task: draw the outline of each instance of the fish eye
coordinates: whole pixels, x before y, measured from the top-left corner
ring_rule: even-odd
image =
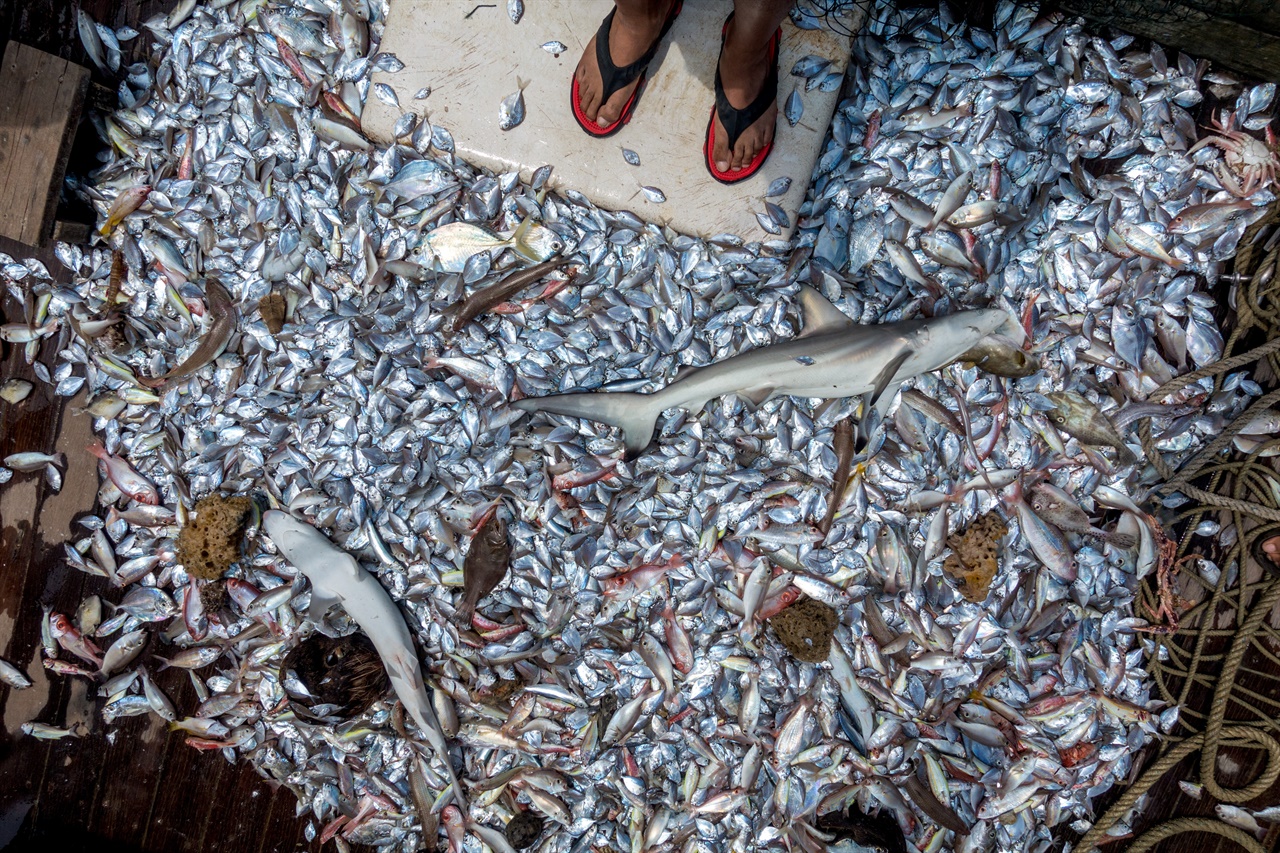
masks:
[[[1061,423],[1065,423],[1065,416],[1056,412],[1052,417],[1056,422]]]

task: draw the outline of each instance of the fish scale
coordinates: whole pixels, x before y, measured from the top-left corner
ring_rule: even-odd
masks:
[[[1044,20],[1016,3],[997,3],[998,34],[966,28],[944,12],[907,20],[887,6],[853,47],[848,84],[790,242],[674,236],[567,192],[542,198],[514,176],[489,176],[457,159],[446,127],[422,121],[402,144],[382,150],[319,111],[280,61],[264,26],[281,32],[344,102],[391,97],[367,76],[400,61],[378,51],[386,4],[358,2],[368,16],[368,54],[329,48],[316,4],[241,4],[235,17],[197,5],[173,39],[160,39],[107,125],[115,152],[95,176],[95,199],[117,199],[144,174],[156,176],[147,204],[114,227],[133,269],[120,286],[138,348],[115,357],[71,334],[57,357],[72,373],[35,373],[56,394],[71,394],[80,375],[93,398],[131,400],[98,422],[108,444],[186,520],[193,500],[215,491],[263,494],[303,515],[371,570],[408,619],[430,684],[453,698],[465,745],[452,748],[460,779],[481,779],[480,744],[511,765],[556,767],[568,784],[557,796],[572,818],[548,840],[552,851],[615,846],[620,833],[660,845],[755,849],[791,842],[823,799],[855,783],[925,846],[934,821],[887,781],[916,771],[903,733],[927,720],[947,750],[922,737],[912,748],[965,774],[945,806],[1001,853],[1048,843],[1055,822],[1087,827],[1087,796],[1124,779],[1154,723],[1093,701],[1036,714],[1029,695],[1088,695],[1087,669],[1103,667],[1116,709],[1143,706],[1152,696],[1139,660],[1151,644],[1132,632],[1139,557],[1110,560],[1093,540],[1072,540],[1075,582],[1064,586],[1020,534],[1005,539],[1002,566],[986,604],[964,603],[942,577],[940,541],[952,530],[1003,503],[1001,489],[969,488],[976,448],[992,472],[1040,465],[1046,395],[1111,380],[1135,400],[1159,358],[1171,376],[1221,353],[1210,297],[1158,257],[1157,247],[1201,274],[1235,246],[1235,228],[1207,247],[1147,229],[1189,206],[1220,203],[1211,151],[1185,157],[1196,132],[1180,104],[1199,92],[1195,63],[1092,39],[1073,22]],[[508,401],[576,390],[647,390],[672,384],[681,367],[711,364],[794,336],[796,285],[809,279],[857,323],[892,323],[988,305],[1031,317],[1041,370],[997,386],[962,364],[913,378],[910,390],[929,399],[901,442],[891,421],[876,455],[855,462],[848,499],[819,545],[805,529],[826,500],[832,426],[857,408],[780,395],[753,408],[732,396],[657,417],[658,451],[574,486],[575,475],[607,468],[615,436],[595,423],[530,424]],[[333,730],[277,714],[286,704],[279,661],[309,621],[297,595],[275,608],[279,637],[233,602],[194,653],[161,647],[211,695],[242,691],[226,746],[299,795],[313,838],[341,805],[357,813],[356,791],[380,791],[395,807],[362,816],[351,837],[409,850],[418,825],[407,780],[419,757],[385,710]],[[530,213],[564,249],[574,280],[557,294],[477,318],[455,334],[448,307],[509,273],[509,252],[470,268],[435,275],[404,259],[436,229],[458,222],[506,233]],[[753,567],[742,539],[765,530],[770,511],[796,525],[750,546],[841,608],[839,677],[792,660],[768,631],[743,631],[740,592]],[[136,382],[195,333],[137,247],[214,272],[241,311],[229,350],[158,398],[137,395]],[[185,573],[171,565],[173,521],[157,524],[131,502],[104,524],[120,567],[137,566],[116,630],[181,635]],[[1009,662],[986,695],[1027,718],[1017,731],[1047,742],[1093,716],[1106,757],[1069,768],[1040,757],[1054,784],[1040,786],[1001,744],[998,720],[964,721],[976,739],[939,715]],[[475,510],[498,499],[510,508],[511,579],[480,608],[495,626],[463,640],[436,597],[464,598],[457,580]],[[47,293],[49,320],[87,322],[101,311],[111,252],[61,244],[55,250],[78,284],[58,286],[39,262],[0,257],[12,294]],[[1054,485],[1082,502],[1098,483],[1119,493],[1149,484],[1138,466],[1097,473],[1082,456],[1053,471]],[[519,682],[562,687],[576,702],[539,701],[517,720],[499,687]],[[947,188],[968,171],[977,176],[959,202],[1005,213],[933,221]],[[606,582],[644,565],[667,567],[660,584],[617,602]],[[1170,466],[1205,445],[1207,424],[1188,418],[1182,434],[1164,439]],[[232,571],[255,589],[277,586],[270,556],[258,551]],[[779,766],[770,740],[713,736],[746,720],[758,734],[792,724]],[[1134,296],[1159,309],[1137,339],[1115,325]],[[255,308],[271,292],[285,296],[285,333],[272,335]],[[1225,383],[1214,404],[1227,419],[1249,403],[1249,385]],[[163,713],[137,683],[114,712]],[[187,183],[174,175],[193,122],[199,142]],[[903,508],[922,489],[956,501],[921,513]],[[932,287],[905,288],[885,242]],[[502,815],[471,797],[468,817],[495,832]],[[1228,98],[1264,110],[1275,88],[1240,89]],[[1096,179],[1081,165],[1101,155],[1116,159],[1111,176]],[[1095,609],[1079,622],[1061,602],[1079,594]],[[1149,256],[1109,238],[1116,221]],[[439,791],[445,768],[434,758],[423,778]],[[660,677],[627,651],[643,644]],[[1060,575],[1065,561],[1032,531]],[[796,245],[815,258],[788,271]],[[874,735],[881,748],[864,757],[857,743]],[[880,529],[893,532],[893,548],[875,546]],[[335,771],[335,747],[356,758]],[[670,806],[646,822],[648,803]]]

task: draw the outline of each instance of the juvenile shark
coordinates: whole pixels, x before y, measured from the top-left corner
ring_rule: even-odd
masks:
[[[904,381],[949,364],[996,331],[1021,342],[1023,330],[1007,312],[997,309],[970,310],[927,320],[910,320],[880,325],[857,325],[811,287],[803,286],[799,293],[803,322],[802,334],[791,340],[755,349],[707,366],[688,371],[662,390],[651,394],[624,392],[584,392],[523,399],[512,403],[517,409],[586,418],[621,428],[628,459],[644,451],[651,443],[658,416],[667,409],[680,407],[696,414],[711,399],[733,393],[757,405],[774,396],[833,398],[867,395],[863,421],[871,413],[881,418]]]
[[[309,617],[318,623],[333,604],[341,604],[349,617],[359,625],[373,643],[386,668],[395,692],[447,769],[458,803],[465,808],[465,799],[452,765],[443,732],[428,698],[417,653],[403,616],[384,588],[346,552],[339,549],[314,527],[277,509],[263,514],[263,527],[282,555],[311,581],[312,591]]]

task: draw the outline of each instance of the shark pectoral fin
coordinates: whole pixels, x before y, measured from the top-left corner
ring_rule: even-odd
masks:
[[[909,348],[905,348],[886,364],[873,380],[873,390],[864,396],[862,416],[859,422],[855,445],[856,452],[861,452],[869,443],[875,431],[883,421],[888,408],[901,386],[901,382],[895,381],[897,373],[914,351]]]
[[[889,405],[901,387],[901,383],[896,383],[888,387],[873,403],[870,399],[871,395],[866,395],[862,417],[859,421],[855,433],[855,453],[861,453],[871,446],[877,433],[883,425]]]
[[[853,325],[853,321],[811,286],[805,285],[800,288],[799,295],[802,320],[802,329],[798,337],[802,338],[814,335],[844,330]]]
[[[776,389],[773,385],[764,385],[738,391],[737,396],[744,400],[752,411],[771,396],[772,396]]]
[[[703,368],[691,365],[680,365],[671,384],[684,380],[704,369]]]
[[[308,610],[308,619],[318,624],[322,622],[329,610],[341,601],[337,596],[320,589],[313,584],[310,603]]]
[[[905,362],[913,355],[914,351],[909,348],[904,348],[882,368],[873,381],[873,390],[865,400],[865,409],[869,411],[873,407],[887,407],[889,401],[893,399],[894,393],[886,393],[892,388],[895,394],[901,383],[894,382],[898,372]]]

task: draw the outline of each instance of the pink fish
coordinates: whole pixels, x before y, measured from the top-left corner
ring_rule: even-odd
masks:
[[[193,161],[195,132],[193,128],[187,134],[186,142],[184,152],[179,161],[177,172],[177,176],[179,180],[187,180],[191,179],[193,172]]]
[[[586,471],[573,470],[554,476],[552,482],[553,488],[561,491],[590,484],[616,476],[615,466],[618,460],[614,459],[603,465]]]
[[[238,579],[233,578],[226,581],[227,593],[243,612],[256,600],[261,593],[260,589],[252,583]],[[279,625],[272,612],[266,612],[257,615],[255,618],[264,624],[272,634],[277,636],[281,633]]]
[[[668,599],[661,614],[664,625],[664,631],[673,666],[682,673],[688,674],[693,667],[693,650],[689,635],[680,624]]]
[[[59,645],[66,651],[84,660],[91,662],[100,668],[103,662],[102,657],[102,650],[77,630],[66,616],[55,612],[50,614],[49,625],[52,635]]]
[[[82,676],[93,679],[97,676],[96,672],[59,659],[46,659],[42,662],[45,668],[57,674],[65,676]]]
[[[115,198],[108,211],[106,220],[100,230],[100,234],[107,236],[130,214],[138,209],[145,201],[153,189],[149,186],[139,185],[123,191]]]
[[[456,806],[451,804],[442,811],[442,821],[444,825],[452,853],[463,853],[466,834],[464,819],[460,809]]]
[[[184,589],[182,600],[182,613],[185,626],[192,640],[199,642],[207,636],[209,628],[209,622],[206,616],[204,605],[197,586],[195,580],[191,579]]]
[[[101,441],[95,439],[87,447],[88,451],[99,458],[105,465],[108,477],[122,493],[144,504],[153,505],[160,505],[160,496],[154,485],[139,473],[123,458],[109,454]]]
[[[671,557],[666,563],[642,565],[627,572],[615,575],[602,581],[603,596],[617,602],[625,602],[656,584],[668,570],[685,565],[683,557],[677,554]]]

